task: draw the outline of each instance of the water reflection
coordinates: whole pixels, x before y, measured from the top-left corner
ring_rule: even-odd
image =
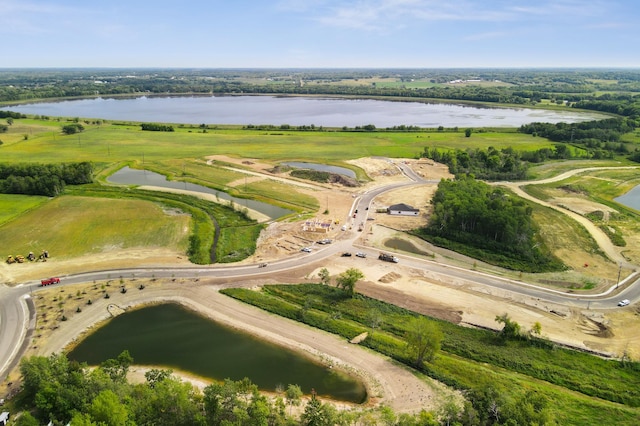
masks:
[[[131,99],[114,99],[100,98],[19,105],[10,107],[15,112],[51,116],[97,118],[111,120],[196,124],[228,124],[253,125],[268,124],[276,125],[287,124],[295,126],[310,125],[329,127],[354,127],[372,124],[380,128],[407,125],[427,128],[446,127],[516,127],[533,122],[578,122],[605,118],[600,114],[567,110],[563,111],[521,108],[494,108],[465,105],[413,102],[385,101],[366,99],[315,98],[260,96],[193,96],[189,97],[139,97]]]
[[[286,388],[288,384],[298,384],[307,395],[314,389],[321,396],[344,401],[360,403],[366,399],[366,389],[362,383],[347,375],[316,363],[294,352],[220,325],[177,304],[170,303],[145,307],[116,317],[81,341],[69,354],[70,359],[97,365],[108,359],[117,357],[123,350],[128,350],[137,365],[160,366],[173,368],[216,380],[230,379],[239,380],[247,377],[262,390],[275,391],[279,385]]]
[[[236,205],[260,212],[273,220],[292,213],[293,211],[262,202],[247,199],[234,197],[224,192],[215,190],[204,186],[186,182],[168,180],[164,175],[144,170],[131,169],[127,166],[119,170],[107,179],[109,183],[132,185],[145,185],[198,192],[214,195],[221,200],[232,201]]]

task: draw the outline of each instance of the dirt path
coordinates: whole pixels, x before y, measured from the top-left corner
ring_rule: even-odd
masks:
[[[591,221],[585,217],[560,206],[541,200],[526,193],[522,188],[527,185],[534,184],[542,184],[560,181],[575,175],[589,171],[600,170],[621,169],[633,169],[638,167],[601,167],[597,168],[585,168],[572,170],[550,178],[536,181],[518,182],[496,182],[494,185],[506,186],[519,196],[523,198],[553,209],[562,213],[570,217],[585,227],[595,240],[599,247],[616,263],[628,269],[635,269],[637,265],[631,264],[621,255],[620,250],[615,247],[608,236]]]

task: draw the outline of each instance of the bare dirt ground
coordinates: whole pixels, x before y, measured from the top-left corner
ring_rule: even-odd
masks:
[[[632,306],[615,310],[585,310],[556,306],[504,291],[485,288],[471,282],[462,282],[430,272],[403,268],[401,264],[389,264],[372,259],[338,258],[324,264],[312,265],[294,275],[288,274],[275,275],[263,280],[232,285],[257,286],[271,282],[294,283],[316,278],[318,270],[324,267],[334,276],[354,265],[364,273],[365,281],[358,283],[357,291],[420,312],[465,325],[497,328],[495,316],[507,313],[526,330],[538,321],[542,326],[542,335],[556,342],[618,356],[625,354],[635,359],[640,358],[640,336],[636,332],[638,324],[638,311]],[[160,297],[178,300],[214,318],[254,332],[265,338],[301,348],[314,356],[327,359],[357,373],[366,380],[376,400],[388,402],[399,411],[413,411],[419,405],[439,401],[443,394],[439,387],[429,382],[398,379],[400,372],[378,364],[373,373],[358,361],[362,350],[339,340],[328,340],[319,347],[311,345],[319,333],[313,330],[301,331],[300,325],[276,319],[247,307],[243,309],[227,300],[223,302],[211,286],[183,282],[178,286],[174,283],[159,286],[157,293],[149,287],[134,297],[138,290],[130,290],[121,302],[114,296],[112,302],[125,307]],[[367,172],[373,181],[356,188],[347,188],[336,185],[319,185],[298,181],[291,182],[297,189],[316,196],[321,206],[317,215],[318,220],[332,220],[334,225],[327,234],[303,231],[304,220],[270,224],[260,237],[256,254],[245,263],[274,260],[300,252],[299,248],[322,238],[341,239],[341,226],[349,216],[355,196],[373,187],[406,179],[392,163],[382,159],[366,158],[352,161]],[[375,220],[367,221],[362,244],[384,250],[388,242],[398,238],[405,240],[437,261],[526,281],[535,281],[542,277],[519,276],[431,246],[402,232],[427,223],[429,202],[437,184],[425,184],[419,189],[402,189],[385,194],[375,199],[369,213]],[[129,264],[153,266],[188,262],[177,253],[123,253],[115,251],[60,265],[54,261],[36,266],[37,270],[16,272],[16,268],[0,271],[18,282],[36,277],[52,275],[62,267],[67,271],[102,269]],[[81,332],[109,315],[105,307],[97,314],[89,314],[89,308],[78,314],[71,313],[69,321],[60,324],[48,338],[46,326],[32,349],[44,353],[59,350]],[[272,165],[251,160],[216,156],[210,159],[240,164],[251,169],[255,179],[275,178],[290,181],[286,176],[272,176],[267,171]],[[429,180],[451,177],[445,166],[408,159],[409,166]],[[419,217],[393,217],[375,211],[400,202],[408,204],[420,209]],[[590,273],[591,269],[542,276],[549,281],[581,283]],[[575,212],[583,212],[600,206],[585,205],[585,201],[566,196],[556,202]],[[260,323],[278,323],[275,329],[257,330]],[[575,254],[564,253],[568,260],[576,263]],[[612,281],[598,277],[599,282],[610,285]],[[617,273],[617,265],[604,265],[613,271]],[[309,340],[297,340],[303,338],[308,332]]]

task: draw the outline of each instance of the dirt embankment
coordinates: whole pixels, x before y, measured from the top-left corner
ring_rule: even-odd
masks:
[[[68,286],[61,292],[62,288],[52,288],[35,296],[40,310],[50,313],[39,318],[35,339],[27,354],[43,355],[61,351],[88,333],[102,321],[138,306],[151,303],[175,302],[183,305],[220,323],[305,354],[330,368],[338,368],[361,379],[366,385],[369,398],[365,406],[388,405],[398,412],[414,412],[424,408],[436,408],[450,392],[431,380],[417,377],[413,372],[388,359],[333,335],[265,312],[222,295],[218,291],[221,286],[214,281],[160,280],[136,280],[123,285],[128,289],[125,294],[119,291],[123,284],[114,282],[107,287],[103,283]],[[61,321],[57,301],[64,301],[65,321]],[[233,285],[253,287],[255,282],[241,282]],[[108,299],[104,298],[105,291],[112,296]],[[82,311],[77,313],[75,301]],[[89,299],[93,300],[90,306],[86,303]],[[202,383],[206,383],[205,379],[197,379]],[[144,289],[138,288],[144,282]],[[348,408],[350,404],[340,404]]]

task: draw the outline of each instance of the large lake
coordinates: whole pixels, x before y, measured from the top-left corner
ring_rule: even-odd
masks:
[[[261,96],[203,96],[181,97],[142,97],[122,99],[104,98],[37,103],[12,106],[10,110],[22,113],[55,117],[75,117],[113,120],[215,125],[220,124],[256,125],[265,124],[313,125],[327,127],[354,127],[372,124],[380,128],[407,125],[431,128],[442,126],[449,128],[458,127],[516,127],[533,122],[578,122],[604,118],[603,115],[568,110],[561,111],[521,108],[486,108],[475,106],[434,103],[386,101],[359,99],[316,98]]]

